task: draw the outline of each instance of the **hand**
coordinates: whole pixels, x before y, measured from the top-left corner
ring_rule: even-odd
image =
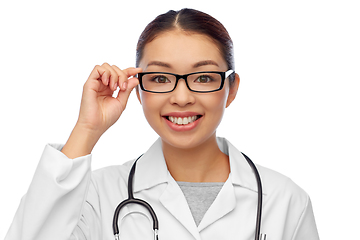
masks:
[[[95,66],[83,88],[83,93],[80,110],[79,118],[77,124],[90,131],[96,132],[101,135],[118,120],[125,108],[130,94],[133,88],[138,85],[138,78],[132,77],[143,70],[139,68],[129,68],[122,70],[116,66],[105,63],[99,67],[99,65]],[[120,89],[116,98],[112,96],[118,86]]]
[[[78,120],[67,142],[61,151],[70,158],[74,158],[90,154],[96,143],[103,133],[118,120],[125,108],[130,94],[133,88],[137,86],[139,82],[137,78],[132,77],[143,70],[139,68],[129,68],[122,70],[116,66],[105,63],[100,66],[98,65],[94,68],[85,84],[84,84],[79,116]],[[118,86],[120,89],[116,97],[112,96]]]

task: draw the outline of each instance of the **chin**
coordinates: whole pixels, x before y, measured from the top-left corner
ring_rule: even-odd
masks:
[[[175,134],[172,136],[160,136],[164,145],[165,144],[170,146],[174,148],[185,150],[187,149],[190,150],[198,147],[213,139],[213,138],[216,139],[216,135],[214,130],[214,133],[209,135],[195,134]]]

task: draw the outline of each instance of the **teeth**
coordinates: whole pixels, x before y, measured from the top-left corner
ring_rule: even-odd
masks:
[[[183,118],[170,116],[167,118],[172,122],[179,125],[185,125],[193,122],[199,118],[196,116],[187,117]]]

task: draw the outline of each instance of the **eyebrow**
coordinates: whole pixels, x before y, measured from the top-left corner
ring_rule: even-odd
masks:
[[[196,68],[207,65],[212,65],[219,66],[215,61],[211,60],[204,60],[206,61],[201,61],[197,63],[196,62],[193,66],[193,68]]]
[[[169,68],[171,68],[171,65],[167,63],[159,61],[150,61],[152,62],[148,63],[147,67],[153,65],[164,67]]]
[[[193,65],[193,68],[197,68],[202,66],[211,65],[219,66],[215,61],[211,60],[206,60],[198,62]],[[169,64],[164,62],[158,61],[151,61],[147,66],[147,67],[152,65],[164,67],[168,68],[172,68],[173,67]]]

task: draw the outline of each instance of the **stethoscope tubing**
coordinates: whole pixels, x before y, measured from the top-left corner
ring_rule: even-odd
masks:
[[[133,193],[133,178],[135,173],[136,165],[137,161],[141,158],[141,154],[135,161],[130,171],[128,181],[128,198],[121,202],[116,208],[114,213],[113,222],[113,231],[115,239],[119,239],[119,235],[118,220],[120,211],[125,205],[132,204],[138,204],[146,208],[149,212],[153,220],[153,227],[155,239],[159,239],[157,234],[159,227],[159,223],[155,212],[151,206],[145,201],[141,199],[134,198]],[[262,214],[262,187],[260,175],[255,165],[249,157],[242,153],[245,158],[252,169],[256,178],[257,183],[258,195],[258,199],[256,221],[255,236],[255,240],[265,240],[267,236],[260,233]]]
[[[256,178],[257,183],[258,195],[257,214],[256,223],[255,236],[255,240],[260,240],[261,234],[260,230],[261,226],[262,212],[262,185],[260,175],[255,165],[250,158],[243,153],[241,152],[243,156],[244,156],[248,163],[251,167],[253,171]],[[262,237],[263,240],[266,237]]]
[[[158,220],[154,210],[153,209],[150,204],[149,204],[145,201],[141,199],[134,198],[133,195],[133,177],[135,172],[136,166],[136,164],[138,160],[142,155],[135,160],[135,161],[130,171],[128,182],[128,199],[125,200],[120,203],[117,207],[114,214],[113,221],[113,229],[114,235],[119,233],[118,224],[118,220],[120,211],[125,205],[132,204],[138,204],[145,207],[149,212],[153,220],[153,229],[154,231],[158,230]]]

